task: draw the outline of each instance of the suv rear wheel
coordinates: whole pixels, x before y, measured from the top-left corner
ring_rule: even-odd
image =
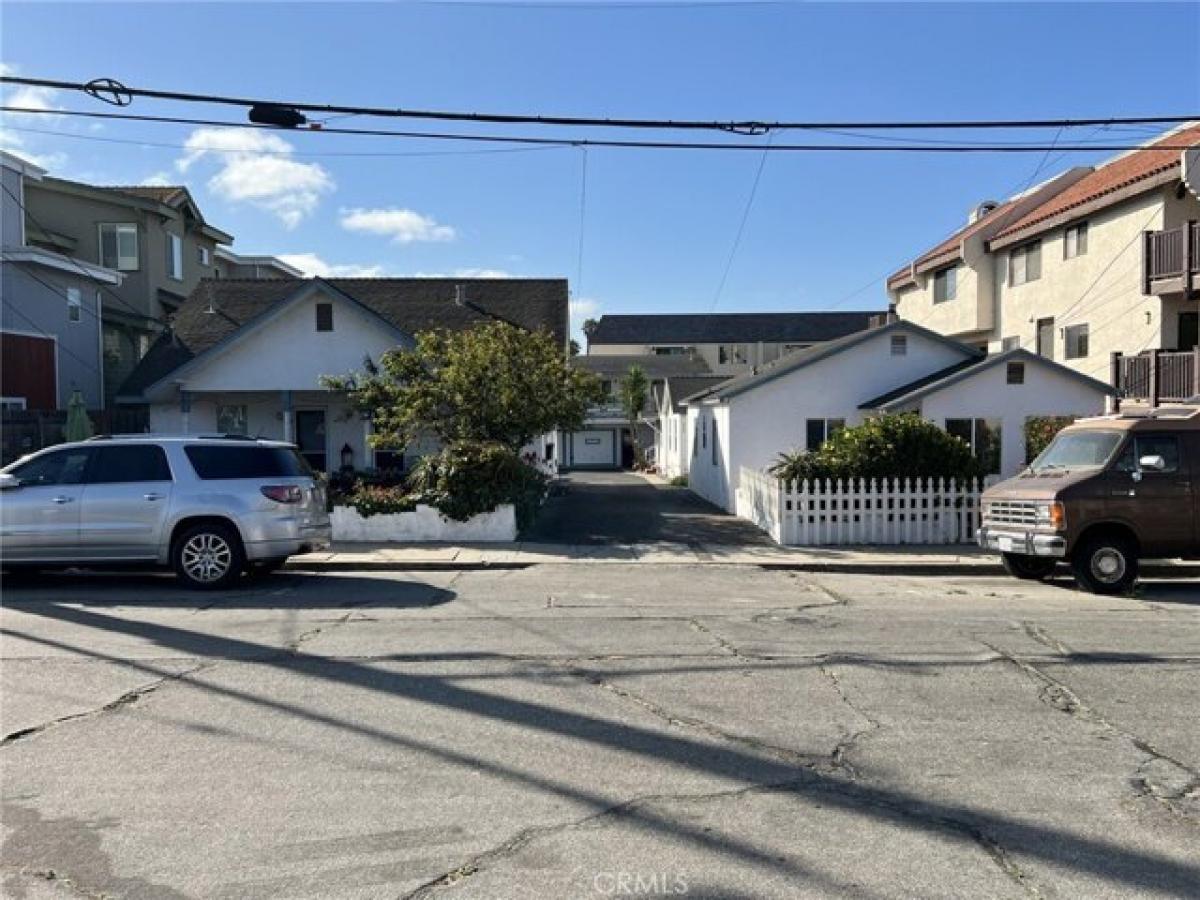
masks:
[[[1083,540],[1072,556],[1072,569],[1075,577],[1080,586],[1093,593],[1104,594],[1122,594],[1130,591],[1138,576],[1138,559],[1132,542],[1120,535],[1100,534]]]
[[[201,523],[187,529],[178,536],[172,551],[172,561],[177,577],[187,586],[198,589],[221,589],[230,586],[241,574],[245,565],[244,551],[239,537],[231,527],[215,523]]]
[[[1024,580],[1034,580],[1041,581],[1050,577],[1054,572],[1056,565],[1056,560],[1042,557],[1036,557],[1004,552],[1002,556],[1002,564],[1005,570],[1010,576]]]

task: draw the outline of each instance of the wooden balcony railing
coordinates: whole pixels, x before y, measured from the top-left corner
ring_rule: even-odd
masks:
[[[1184,291],[1190,289],[1190,276],[1200,272],[1200,222],[1190,221],[1175,228],[1161,231],[1149,231],[1144,233],[1144,293],[1151,293],[1152,282],[1157,280],[1183,278],[1186,272]]]
[[[1120,353],[1113,353],[1111,363],[1111,382],[1117,393],[1117,409],[1122,399],[1140,400],[1157,407],[1161,402],[1195,402],[1200,400],[1200,347],[1190,351],[1170,352],[1155,350],[1127,358]]]

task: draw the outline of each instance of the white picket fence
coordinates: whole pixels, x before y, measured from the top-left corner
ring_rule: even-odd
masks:
[[[818,480],[788,484],[768,473],[741,468],[736,510],[738,515],[755,523],[781,545],[801,546],[850,545],[941,544],[972,543],[979,525],[979,497],[990,479],[976,479],[963,482],[939,478]]]

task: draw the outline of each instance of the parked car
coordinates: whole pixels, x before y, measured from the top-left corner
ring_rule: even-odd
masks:
[[[290,555],[328,547],[332,536],[322,485],[293,444],[231,437],[166,437],[143,435],[93,438],[83,442],[57,445],[23,458],[0,470],[0,562],[5,566],[61,567],[84,564],[147,563],[173,567],[179,579],[190,587],[207,589],[227,587],[244,573],[265,573],[279,567]]]
[[[1200,558],[1200,408],[1166,408],[1142,414],[1125,414],[1081,420],[1063,429],[1026,471],[985,491],[982,497],[982,522],[977,541],[982,547],[999,552],[1008,573],[1021,579],[1046,579],[1061,559],[1069,562],[1078,584],[1092,592],[1109,594],[1129,591],[1137,577],[1140,558]]]

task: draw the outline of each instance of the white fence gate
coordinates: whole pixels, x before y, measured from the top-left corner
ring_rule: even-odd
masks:
[[[768,473],[741,468],[737,501],[737,514],[757,524],[779,544],[799,546],[846,545],[949,544],[973,542],[979,523],[979,498],[985,486],[984,478],[961,481],[938,478],[815,480],[786,484]]]

